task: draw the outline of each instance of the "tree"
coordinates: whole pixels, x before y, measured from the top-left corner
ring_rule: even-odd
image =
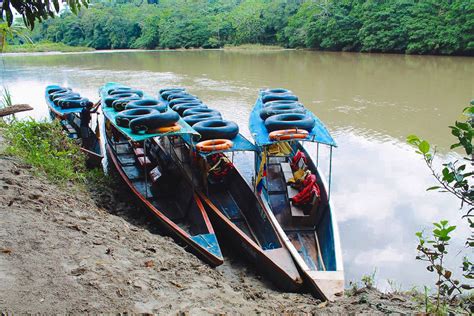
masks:
[[[60,10],[59,0],[6,0],[4,1],[0,1],[0,4],[4,4],[0,8],[0,19],[2,19],[5,15],[8,26],[13,25],[13,11],[15,10],[20,14],[21,14],[25,25],[33,30],[36,20],[40,22],[50,17],[54,17]],[[67,0],[65,1],[73,13],[77,13],[82,6],[87,7],[90,0]]]

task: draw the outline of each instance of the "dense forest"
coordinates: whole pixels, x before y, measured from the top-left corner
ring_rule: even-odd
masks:
[[[419,54],[447,54],[474,55],[474,2],[470,0],[317,0],[311,1],[291,0],[171,0],[104,0],[91,2],[88,9],[84,9],[76,16],[66,9],[57,17],[37,25],[32,34],[33,40],[59,42],[74,46],[87,46],[99,49],[147,48],[217,48],[226,45],[236,45],[256,43],[270,45],[279,45],[291,48],[306,48],[337,51],[385,52]]]

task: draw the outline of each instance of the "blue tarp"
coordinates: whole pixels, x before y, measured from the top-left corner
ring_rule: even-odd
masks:
[[[250,112],[249,127],[250,131],[255,141],[257,146],[270,145],[277,142],[269,139],[269,133],[266,128],[263,121],[260,117],[260,112],[263,108],[263,105],[260,93],[255,105],[251,113]],[[315,126],[308,136],[305,141],[315,142],[332,146],[337,146],[337,145],[325,126],[318,117],[316,117],[311,111],[307,111],[308,115],[311,115],[315,120]]]
[[[49,88],[56,87],[60,87],[57,85],[48,85],[45,90],[45,99],[47,103],[47,104],[53,111],[54,112],[58,113],[56,114],[64,115],[72,113],[79,113],[81,112],[83,108],[81,107],[77,108],[61,109],[63,108],[57,106],[49,99],[49,95],[47,92]]]
[[[106,107],[104,101],[107,96],[106,91],[112,88],[120,87],[124,87],[123,85],[116,83],[111,82],[104,85],[99,91],[101,99],[102,110],[104,114],[117,129],[132,141],[142,141],[149,138],[165,136],[184,135],[189,135],[195,139],[199,139],[200,135],[182,119],[177,122],[181,127],[180,131],[165,133],[155,133],[151,134],[147,133],[143,133],[137,134],[132,132],[131,129],[122,127],[117,125],[115,121],[115,116],[121,112],[117,112],[111,107]],[[144,94],[143,98],[152,98],[149,96]]]
[[[225,152],[246,151],[257,151],[257,147],[253,144],[243,136],[239,133],[235,138],[230,140],[233,142],[233,146],[231,148],[224,150],[208,152],[199,152],[200,155],[204,157],[221,152]],[[194,141],[189,137],[183,137],[183,138],[188,145],[193,146],[197,143]],[[164,103],[168,104],[168,101],[164,100],[160,95],[159,97],[160,101],[164,102]]]

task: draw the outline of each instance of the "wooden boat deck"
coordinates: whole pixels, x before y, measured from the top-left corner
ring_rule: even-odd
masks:
[[[116,157],[122,166],[122,169],[137,191],[166,216],[172,220],[182,228],[190,232],[191,235],[203,233],[202,229],[196,229],[195,225],[189,225],[189,220],[188,216],[191,211],[193,199],[193,190],[182,181],[177,181],[169,182],[169,185],[160,186],[160,191],[154,186],[148,174],[152,169],[151,167],[145,168],[139,165],[135,154],[131,145],[127,143],[120,142],[111,144],[116,153]],[[163,178],[163,183],[166,183]]]
[[[317,240],[316,229],[313,216],[305,215],[304,210],[292,204],[289,199],[299,192],[286,183],[293,175],[291,169],[286,161],[285,157],[271,157],[279,159],[269,159],[270,163],[267,166],[267,189],[270,206],[278,222],[303,260],[311,270],[325,270],[324,265],[318,253],[319,249]]]
[[[223,182],[213,184],[208,181],[206,171],[209,166],[202,157],[194,158],[189,147],[182,140],[175,138],[171,139],[165,138],[160,143],[160,147],[180,162],[181,167],[189,182],[200,192],[207,210],[214,221],[214,225],[218,225],[222,234],[227,235],[229,241],[239,248],[247,252],[246,256],[252,259],[276,284],[289,291],[294,291],[300,288],[302,280],[288,250],[280,240],[272,224],[265,214],[265,210],[244,178],[234,168],[229,172]]]

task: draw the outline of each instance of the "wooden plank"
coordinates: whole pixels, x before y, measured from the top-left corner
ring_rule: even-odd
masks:
[[[291,212],[292,216],[295,217],[309,217],[309,216],[304,214],[303,210],[302,210],[297,206],[296,206],[291,203],[290,202]]]
[[[28,111],[33,110],[33,109],[30,105],[26,104],[16,104],[3,108],[4,109],[0,109],[0,117],[11,115],[19,112]]]
[[[298,190],[289,185],[287,186],[288,198],[292,199],[290,198],[292,198],[298,194],[299,192]]]
[[[286,163],[281,163],[281,169],[283,173],[284,177],[286,183],[288,183],[291,178],[293,178],[293,172],[289,163],[285,162]]]

